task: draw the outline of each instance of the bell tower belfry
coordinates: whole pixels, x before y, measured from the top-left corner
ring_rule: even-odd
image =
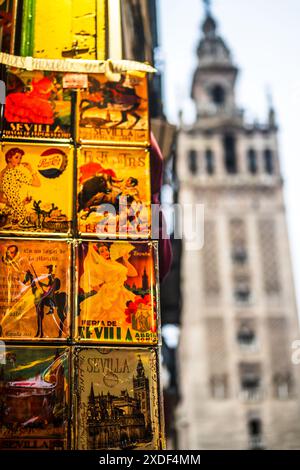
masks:
[[[191,94],[196,106],[198,118],[203,119],[204,118],[208,119],[217,115],[221,115],[234,116],[237,112],[235,98],[235,86],[238,73],[238,69],[234,64],[232,59],[230,50],[218,32],[217,22],[212,15],[210,8],[210,4],[206,1],[206,16],[202,26],[202,35],[197,49],[198,65],[195,71],[193,81]]]

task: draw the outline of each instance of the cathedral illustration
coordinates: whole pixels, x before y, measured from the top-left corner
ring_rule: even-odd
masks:
[[[134,447],[143,442],[147,442],[151,440],[152,436],[150,405],[149,380],[145,375],[144,367],[141,358],[139,357],[136,370],[136,374],[133,378],[133,397],[129,395],[128,389],[122,390],[120,396],[112,395],[109,391],[104,394],[102,390],[98,395],[95,395],[93,383],[92,382],[88,402],[87,421],[88,449],[125,448]]]
[[[142,280],[141,284],[137,285],[138,284],[134,283],[131,288],[129,285],[126,285],[127,288],[133,292],[137,294],[141,294],[143,295],[147,293],[149,293],[149,291],[151,287],[149,276],[146,270],[146,267],[144,267],[144,270],[142,276]]]

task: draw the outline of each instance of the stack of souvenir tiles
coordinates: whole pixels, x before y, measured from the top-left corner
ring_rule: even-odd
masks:
[[[21,69],[4,67],[7,95],[1,138],[0,170],[0,338],[4,351],[0,358],[0,449],[160,449],[164,447],[163,424],[158,370],[159,308],[158,252],[157,242],[151,240],[151,203],[147,74],[136,71],[127,71],[110,80],[103,74],[83,74]]]
[[[78,423],[75,440],[79,449],[111,447],[116,448],[137,448],[160,449],[163,444],[161,429],[162,420],[158,392],[157,356],[158,338],[159,294],[157,242],[149,240],[151,236],[151,206],[149,132],[147,78],[143,73],[129,72],[120,76],[117,82],[108,81],[105,75],[88,75],[88,88],[78,91],[77,100],[77,194],[77,227],[79,239],[76,248],[77,286],[77,302],[75,324],[75,341],[86,346],[76,348],[75,368],[78,372],[78,390],[76,410]],[[117,436],[111,427],[114,421],[119,422]],[[98,349],[103,344],[110,345],[110,349]],[[136,348],[116,347],[121,346],[140,346]]]

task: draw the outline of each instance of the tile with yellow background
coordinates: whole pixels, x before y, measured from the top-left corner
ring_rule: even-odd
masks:
[[[66,340],[70,335],[70,313],[71,299],[70,295],[71,283],[70,277],[71,261],[71,247],[68,242],[60,240],[12,239],[2,238],[0,244],[0,338],[7,340],[31,340],[35,339],[44,340]]]
[[[65,235],[71,233],[72,223],[73,171],[74,152],[71,146],[32,144],[19,143],[2,143],[0,155],[0,233],[23,233],[35,235],[60,234]]]
[[[145,73],[141,72],[125,72],[119,75],[118,81],[113,81],[107,78],[105,74],[94,74],[88,75],[88,88],[80,91],[77,101],[77,112],[78,118],[77,139],[83,142],[94,142],[109,143],[121,145],[136,145],[147,146],[150,140],[149,131],[149,121],[148,98],[147,77]]]
[[[4,123],[3,136],[5,139],[42,140],[55,140],[70,141],[72,136],[71,121],[71,90],[64,87],[64,74],[57,72],[29,71],[17,68],[7,68],[6,86],[7,92],[4,117]]]
[[[100,343],[151,344],[157,344],[158,306],[157,251],[157,242],[135,242],[117,241],[113,242],[81,241],[77,249],[77,257],[78,283],[77,287],[78,301],[76,320],[75,325],[76,329],[75,336],[77,340]]]
[[[78,229],[82,237],[96,235],[102,238],[149,238],[151,234],[151,206],[150,173],[150,153],[143,148],[82,146],[79,151],[77,165],[78,163],[77,174],[78,179],[77,188],[77,205]]]

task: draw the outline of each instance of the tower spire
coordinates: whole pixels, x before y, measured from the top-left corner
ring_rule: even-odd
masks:
[[[273,108],[273,98],[271,89],[269,85],[267,85],[266,88],[266,97],[269,110],[271,108]]]
[[[266,89],[266,94],[268,109],[268,123],[270,127],[272,127],[276,126],[276,115],[274,107],[272,92],[269,86],[267,86]]]
[[[207,17],[210,16],[211,16],[211,0],[203,0],[205,11]]]
[[[211,0],[202,0],[205,8],[205,16],[202,25],[202,32],[200,41],[197,49],[198,61],[198,66],[195,72],[192,87],[192,97],[196,103],[198,118],[208,117],[218,114],[223,114],[231,115],[236,114],[235,95],[235,83],[238,70],[233,63],[230,50],[223,39],[218,33],[217,23],[211,12]]]
[[[93,387],[93,383],[92,381],[91,386],[89,398],[89,402],[91,403],[94,403],[95,399],[94,389]]]
[[[138,358],[137,369],[136,368],[137,372],[137,377],[141,377],[145,375],[145,372],[142,360],[141,361],[141,357],[139,354]]]
[[[202,30],[205,36],[208,37],[215,37],[217,25],[215,20],[212,15],[211,8],[211,0],[202,0],[204,4],[205,13],[205,17],[204,21],[202,25]]]

